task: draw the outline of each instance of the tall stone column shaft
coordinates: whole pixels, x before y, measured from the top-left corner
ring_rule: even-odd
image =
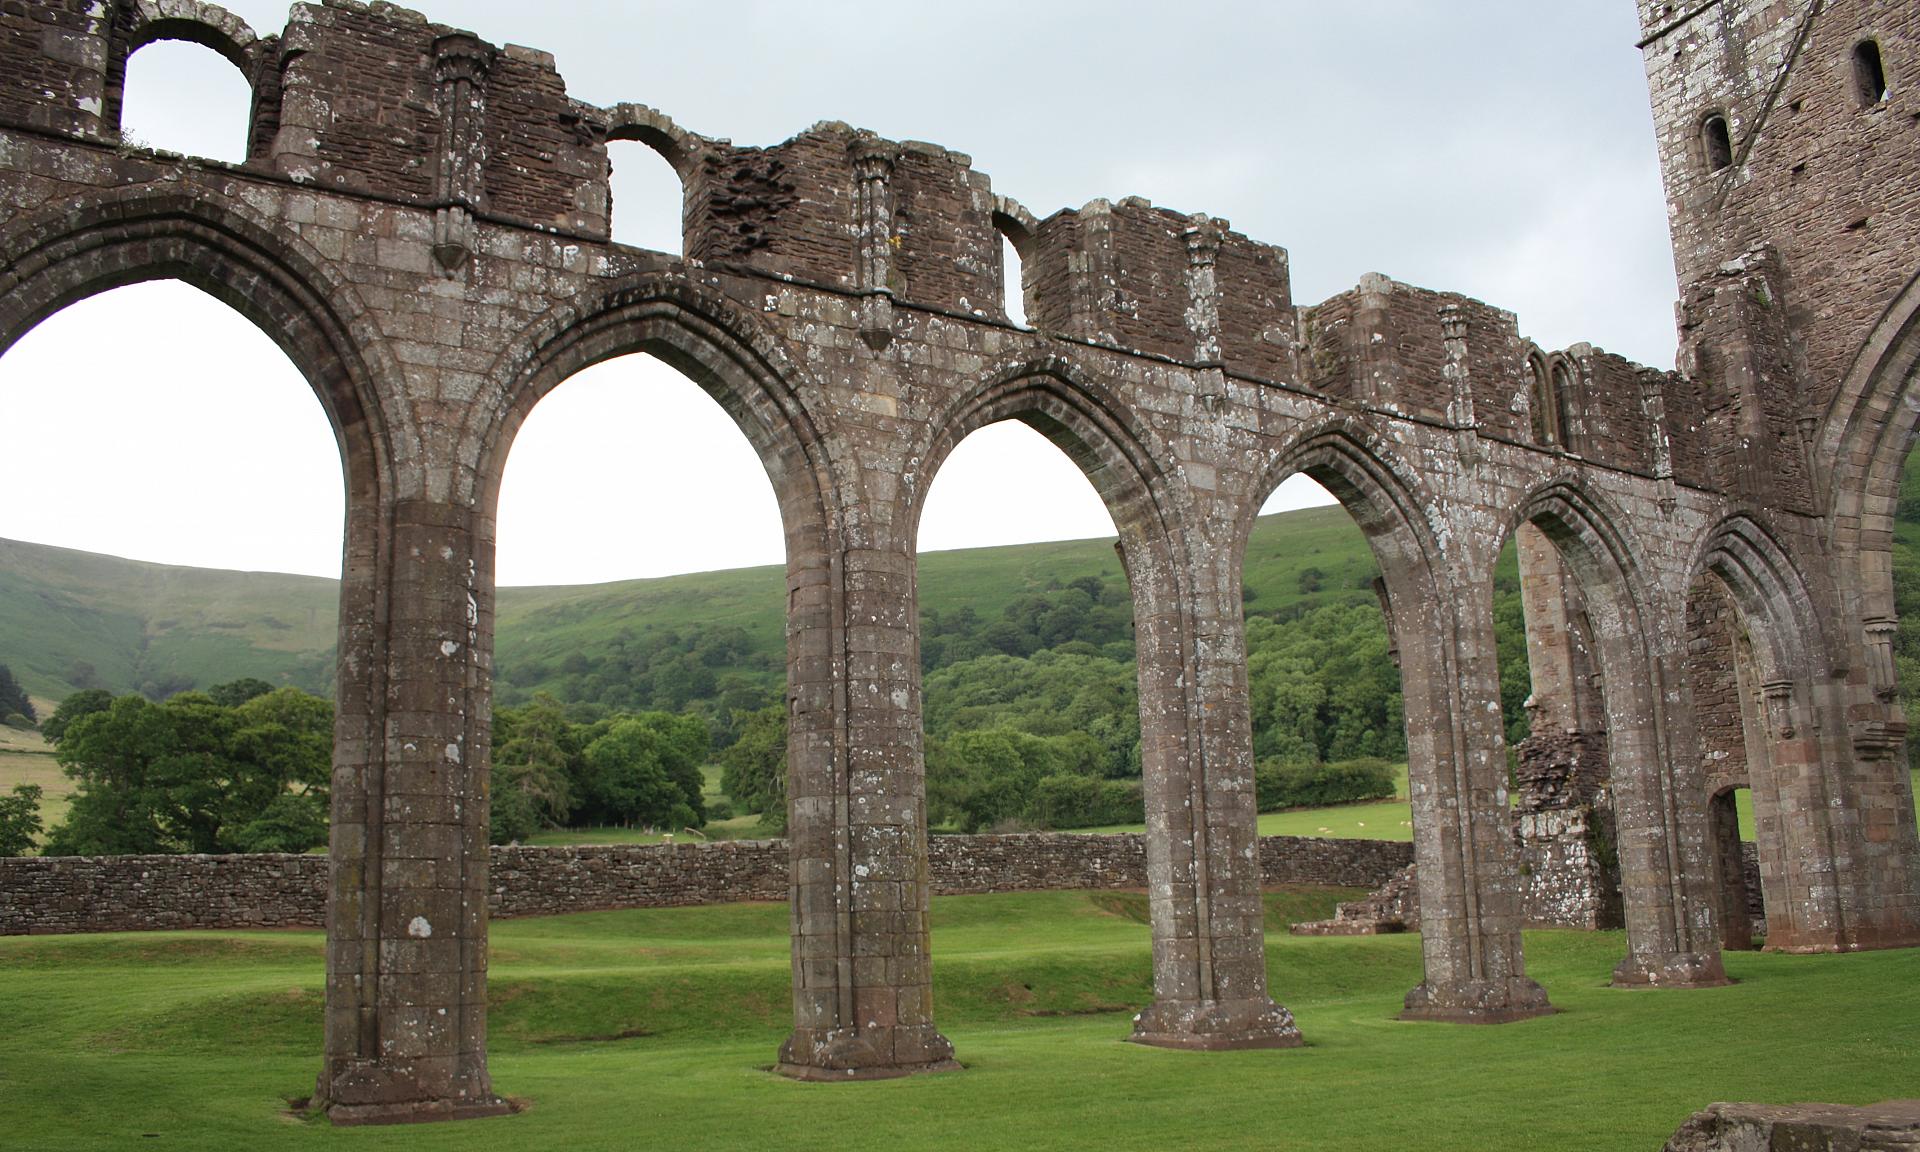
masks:
[[[883,1078],[956,1067],[951,1044],[933,1027],[926,860],[927,838],[912,554],[895,548],[844,548],[811,569],[790,564],[791,707],[789,825],[791,864],[795,1029],[780,1050],[778,1070],[801,1080],[839,1080]]]
[[[1508,822],[1507,775],[1490,591],[1484,584],[1426,600],[1407,595],[1393,605],[1396,642],[1401,654],[1424,967],[1423,982],[1406,995],[1406,1018],[1498,1023],[1552,1012],[1544,990],[1524,973],[1518,859]]]
[[[1154,973],[1154,1002],[1137,1018],[1133,1040],[1157,1046],[1214,1049],[1298,1046],[1303,1041],[1291,1015],[1269,997],[1264,956],[1264,912],[1247,684],[1245,635],[1238,588],[1221,589],[1204,566],[1189,564],[1184,581],[1173,581],[1157,561],[1123,553],[1134,590]]]
[[[490,557],[479,557],[468,510],[426,501],[401,501],[392,510],[373,615],[343,627],[343,707],[333,775],[324,1067],[315,1094],[335,1124],[392,1122],[499,1113],[507,1107],[492,1091],[486,1060],[488,677],[481,662],[490,648],[490,620],[482,618],[481,598],[491,601]],[[364,701],[347,699],[353,689],[365,689]]]
[[[1682,707],[1679,686],[1685,673],[1684,614],[1665,618],[1649,607],[1645,637],[1625,635],[1625,623],[1604,617],[1595,622],[1605,663],[1608,740],[1628,954],[1615,969],[1614,982],[1621,985],[1714,986],[1727,982],[1721,964],[1716,863],[1698,738],[1690,710]],[[1636,666],[1606,654],[1625,650],[1640,644],[1647,658]]]

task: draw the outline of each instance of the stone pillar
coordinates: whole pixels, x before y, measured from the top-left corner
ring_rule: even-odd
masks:
[[[813,565],[789,556],[790,656],[789,816],[795,1029],[780,1049],[778,1072],[800,1079],[830,1081],[884,1078],[956,1068],[951,1044],[932,1025],[926,832],[913,557],[902,549],[842,547]]]
[[[1628,622],[1614,618],[1601,625],[1613,634],[1599,639],[1616,651],[1606,694],[1608,738],[1628,954],[1615,969],[1613,983],[1624,986],[1709,987],[1727,983],[1720,960],[1719,896],[1699,743],[1690,709],[1676,706],[1685,669],[1685,613],[1677,603],[1675,612],[1663,616],[1650,604],[1641,636],[1627,634]],[[1628,662],[1629,653],[1645,653],[1644,660]]]
[[[1230,590],[1221,590],[1203,571],[1189,571],[1177,582],[1156,551],[1138,542],[1120,550],[1134,594],[1147,829],[1147,861],[1153,941],[1154,1002],[1136,1018],[1133,1041],[1149,1045],[1193,1049],[1298,1047],[1303,1041],[1290,1013],[1268,995],[1264,955],[1264,921],[1244,636],[1237,571]]]
[[[1417,879],[1419,888],[1424,980],[1406,996],[1404,1018],[1473,1022],[1502,1022],[1551,1013],[1545,990],[1525,974],[1522,948],[1519,867],[1507,809],[1507,770],[1499,707],[1499,686],[1490,589],[1484,578],[1473,587],[1450,589],[1436,596],[1396,596],[1393,617],[1402,664]]]
[[[1762,879],[1769,916],[1767,943],[1768,951],[1821,952],[1850,950],[1851,931],[1843,888],[1851,877],[1834,811],[1842,782],[1823,760],[1822,739],[1807,685],[1785,678],[1761,682],[1754,699],[1754,724],[1758,730],[1758,761],[1750,765],[1760,843],[1778,850],[1761,852]]]
[[[498,1114],[509,1109],[492,1091],[486,1063],[487,732],[490,619],[482,616],[482,600],[491,601],[491,556],[479,556],[468,510],[425,501],[404,501],[392,510],[385,557],[374,556],[372,568],[386,576],[373,613],[342,626],[342,708],[333,777],[324,1066],[315,1096],[335,1124],[377,1123]],[[349,587],[363,557],[348,553]]]

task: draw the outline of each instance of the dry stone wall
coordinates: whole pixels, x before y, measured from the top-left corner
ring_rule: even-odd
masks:
[[[320,856],[259,854],[220,856],[25,857],[0,859],[0,935],[222,928],[319,928],[325,921],[328,863]],[[789,849],[783,840],[645,846],[495,848],[490,871],[489,914],[496,917],[556,915],[591,910],[785,900],[789,890]],[[934,838],[930,843],[930,883],[936,895],[1069,889],[1139,889],[1148,882],[1144,836],[1134,835],[1023,834]],[[1384,841],[1328,840],[1273,836],[1259,842],[1263,881],[1266,885],[1378,886],[1412,860],[1411,845]]]

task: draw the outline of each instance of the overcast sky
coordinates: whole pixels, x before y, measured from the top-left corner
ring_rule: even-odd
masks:
[[[1675,283],[1630,0],[1375,0],[1371,3],[869,3],[623,4],[445,0],[426,9],[431,19],[552,51],[573,95],[603,105],[625,100],[658,106],[686,128],[746,144],[772,144],[825,118],[957,149],[1036,215],[1125,194],[1228,218],[1240,232],[1290,249],[1295,300],[1307,305],[1350,287],[1366,272],[1479,297],[1518,312],[1523,332],[1549,348],[1586,340],[1658,368],[1672,366]],[[0,509],[0,535],[164,562],[338,575],[341,509],[338,451],[312,392],[264,334],[211,299],[173,283],[115,289],[53,316],[0,358],[0,433],[16,498]],[[646,357],[628,357],[575,376],[533,411],[508,463],[498,532],[502,584],[586,582],[781,561],[781,534],[771,488],[744,438],[697,388]],[[930,492],[921,539],[926,549],[1112,534],[1111,523],[1090,487],[1063,455],[1017,424],[977,432],[953,456]],[[194,154],[239,159],[248,97],[238,73],[204,48],[165,42],[140,50],[129,67],[125,128],[141,141]],[[615,150],[615,237],[677,251],[678,191],[670,170],[641,144]],[[229,5],[264,35],[284,23],[285,5],[267,0]],[[1308,484],[1269,506],[1326,499]]]

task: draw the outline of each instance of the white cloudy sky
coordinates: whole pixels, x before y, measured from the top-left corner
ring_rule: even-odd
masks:
[[[660,107],[687,128],[747,144],[774,143],[823,118],[956,148],[1036,214],[1128,194],[1229,218],[1239,231],[1291,249],[1296,300],[1307,304],[1347,289],[1366,271],[1478,296],[1519,312],[1523,331],[1547,347],[1587,340],[1653,366],[1671,366],[1675,286],[1630,0],[1382,0],[1355,6],[1278,0],[1234,4],[761,2],[725,5],[441,0],[427,14],[499,43],[522,42],[553,51],[574,95],[604,105],[627,99]],[[337,453],[317,401],[272,342],[232,312],[179,284],[120,288],[57,313],[0,357],[0,433],[15,498],[0,508],[0,536],[175,563],[337,575],[341,502]],[[498,535],[502,583],[572,583],[781,561],[781,535],[771,489],[742,436],[696,387],[641,356],[580,373],[533,412],[508,464]],[[927,549],[1111,534],[1098,498],[1063,456],[1021,426],[978,432],[952,458],[930,494],[921,539]],[[188,153],[238,159],[248,100],[240,75],[205,49],[166,42],[141,50],[129,70],[126,128],[141,140]],[[632,243],[677,249],[678,192],[669,169],[638,144],[616,149],[616,237]],[[276,0],[242,0],[229,6],[263,33],[278,29],[287,8]],[[1326,499],[1307,483],[1269,506]]]

